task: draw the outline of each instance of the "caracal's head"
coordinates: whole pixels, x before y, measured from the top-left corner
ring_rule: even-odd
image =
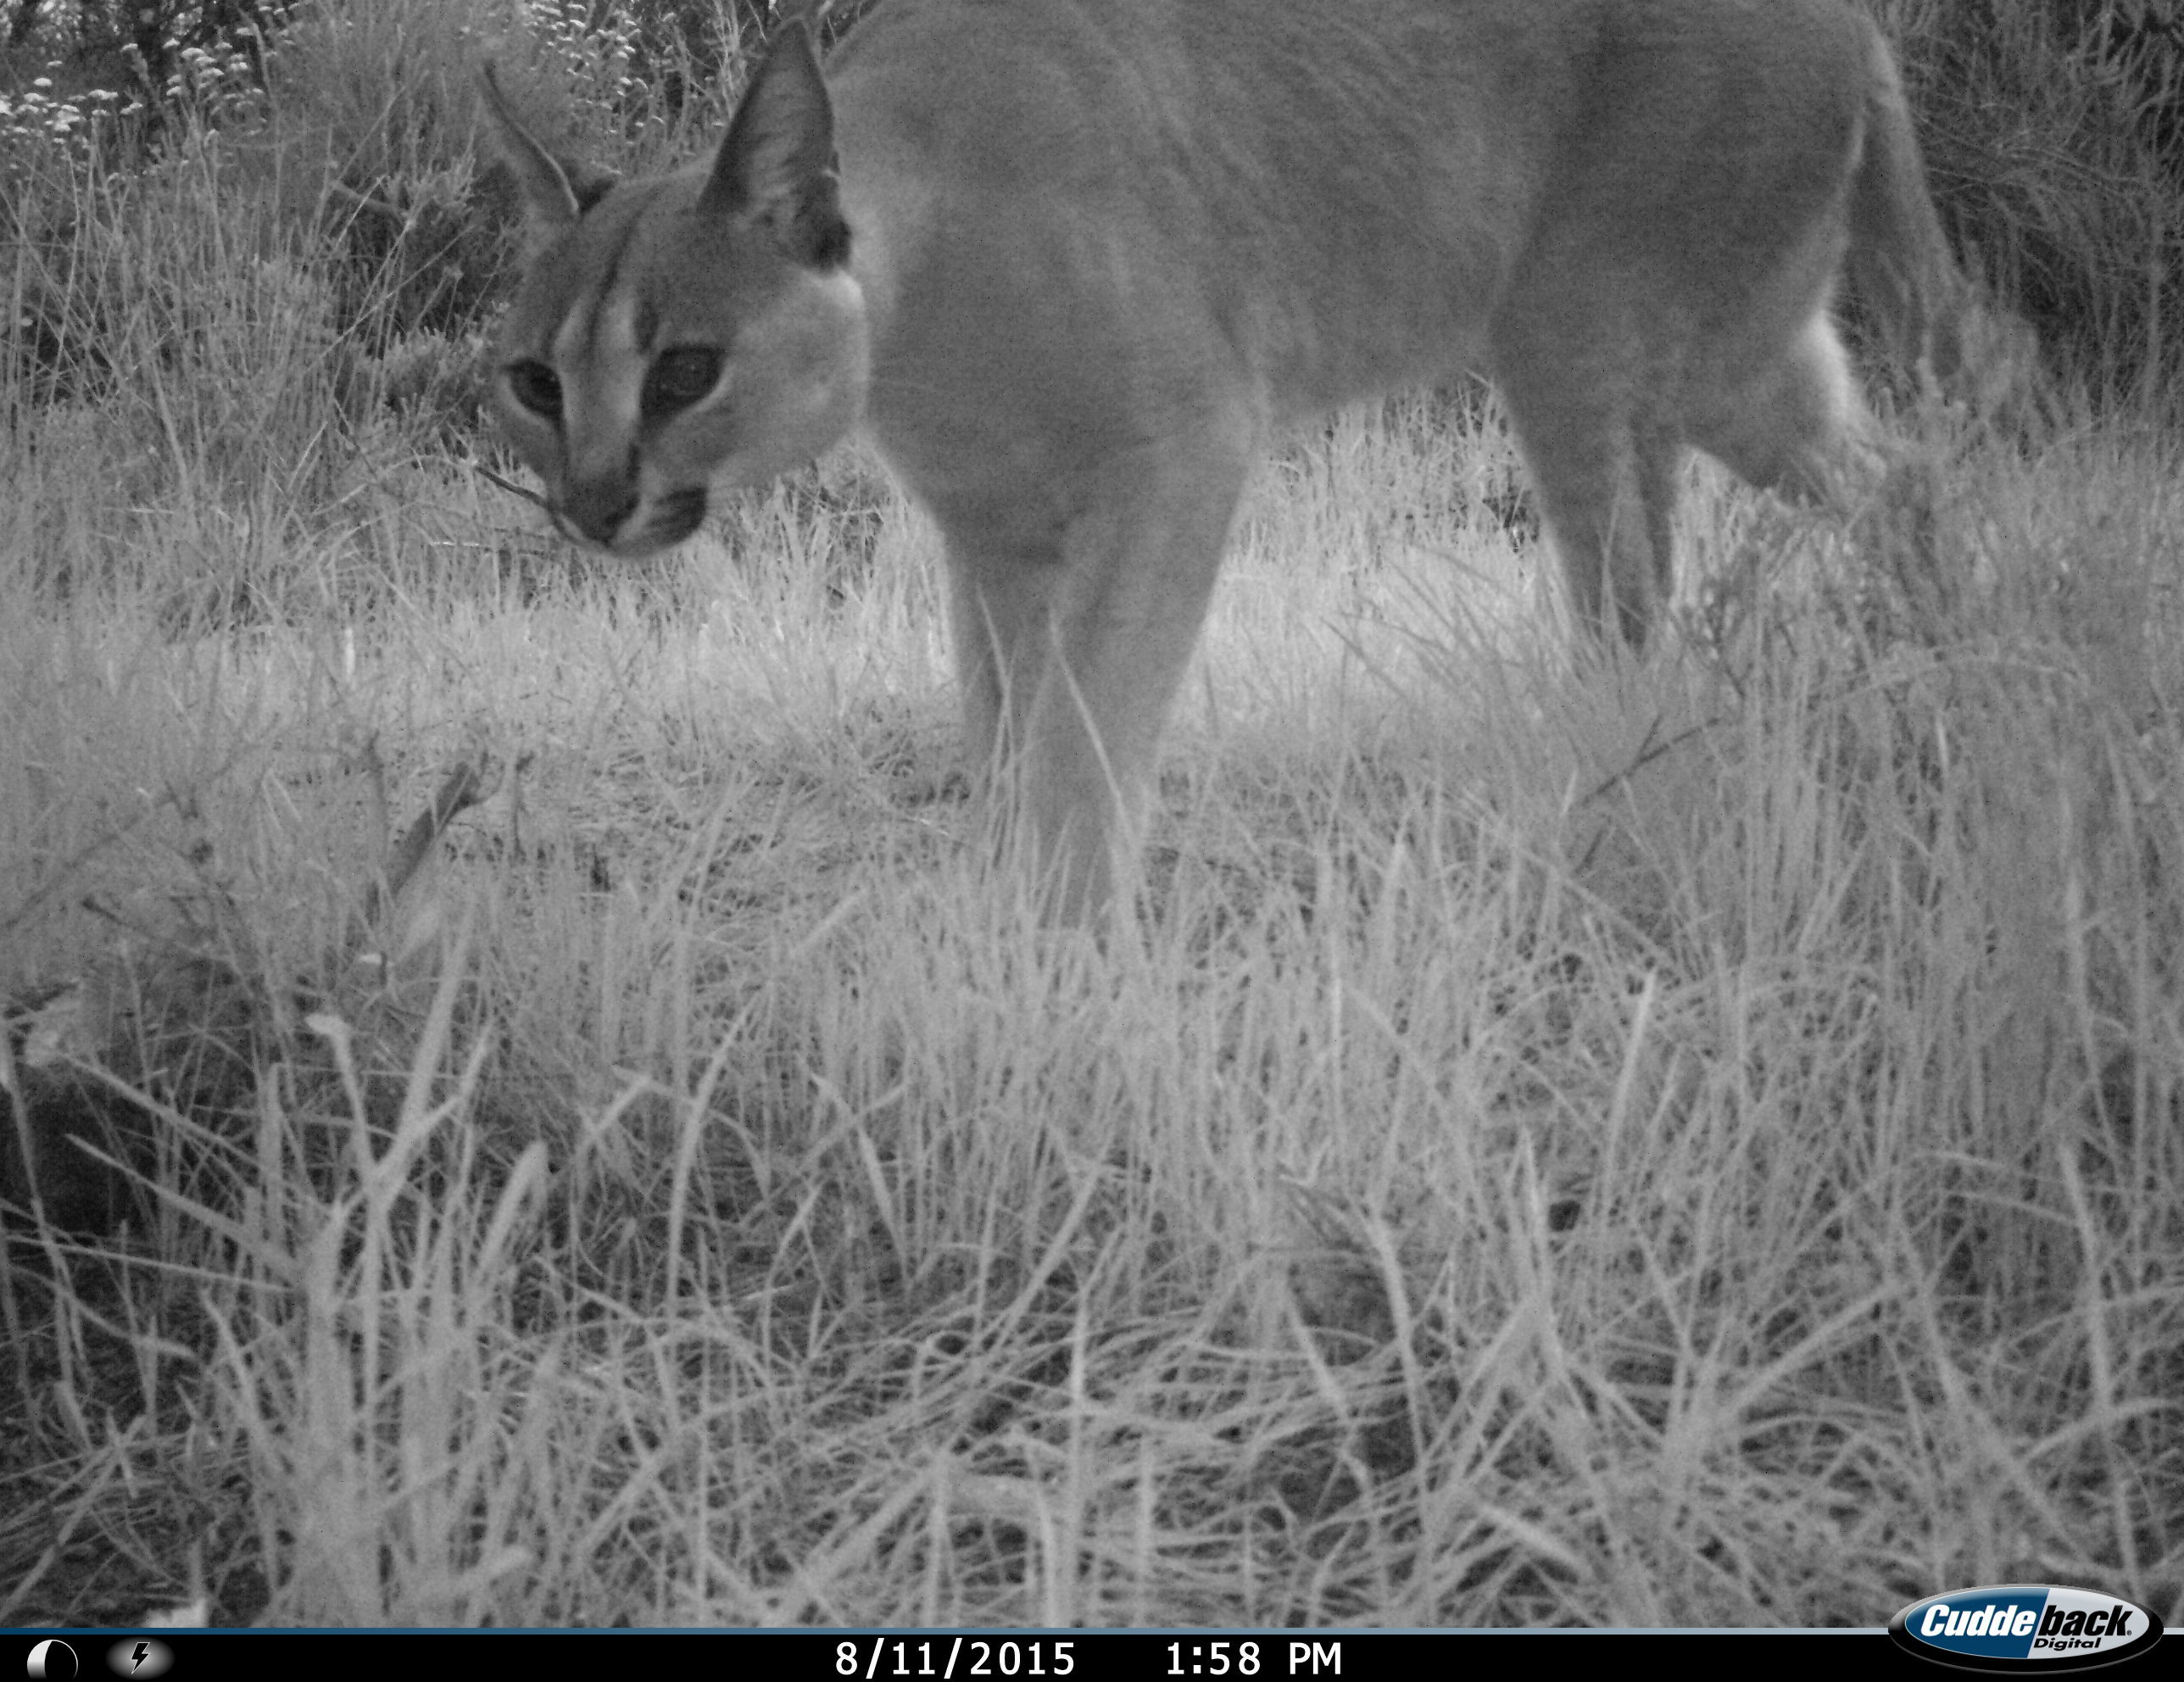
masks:
[[[493,402],[510,443],[545,482],[547,507],[566,537],[625,556],[648,554],[687,538],[703,520],[710,488],[760,483],[825,450],[858,420],[867,383],[867,336],[861,292],[849,272],[850,231],[840,214],[829,100],[805,29],[788,29],[757,71],[711,166],[625,184],[556,159],[515,119],[488,67],[482,81],[486,112],[526,207],[529,269],[502,325],[493,354]]]

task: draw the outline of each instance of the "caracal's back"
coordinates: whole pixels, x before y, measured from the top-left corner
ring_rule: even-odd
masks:
[[[502,332],[499,409],[571,534],[627,554],[679,539],[698,523],[708,484],[762,478],[812,453],[858,420],[945,537],[971,754],[991,771],[1005,830],[1067,917],[1104,905],[1128,849],[1164,716],[1198,630],[1244,477],[1277,423],[1391,387],[1479,370],[1498,384],[1584,624],[1637,645],[1669,589],[1675,472],[1687,448],[1708,450],[1753,483],[1818,498],[1864,464],[1869,426],[1828,312],[1845,259],[1897,352],[1950,373],[1964,288],[1934,221],[1892,63],[1869,22],[1840,0],[881,0],[818,72],[800,28],[776,42],[710,166],[594,194],[499,111],[504,147],[524,187],[542,251]]]

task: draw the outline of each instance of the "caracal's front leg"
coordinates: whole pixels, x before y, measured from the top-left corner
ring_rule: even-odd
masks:
[[[1045,915],[1058,923],[1089,923],[1105,914],[1131,874],[1161,727],[1196,640],[1255,441],[1255,429],[1241,420],[1115,454],[1050,486],[1045,520],[1024,507],[941,509],[950,571],[952,627],[973,769],[983,772],[1003,861],[1035,887]]]

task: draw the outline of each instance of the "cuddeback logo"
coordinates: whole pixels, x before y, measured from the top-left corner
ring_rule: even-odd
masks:
[[[2158,1616],[2109,1596],[2070,1588],[2014,1585],[1968,1590],[1914,1602],[1892,1618],[1887,1631],[1897,1644],[1924,1658],[1948,1666],[1997,1671],[2027,1668],[2061,1671],[2119,1663],[2145,1651],[2159,1640],[2164,1628]]]

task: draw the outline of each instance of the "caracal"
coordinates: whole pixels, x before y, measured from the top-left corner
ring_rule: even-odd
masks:
[[[699,527],[712,487],[762,482],[861,428],[944,535],[970,759],[986,771],[1001,831],[1061,921],[1096,916],[1126,876],[1162,723],[1198,632],[1245,478],[1278,425],[1398,387],[1480,371],[1499,388],[1582,624],[1639,646],[1672,588],[1670,533],[1680,462],[1696,446],[1754,485],[1826,499],[1872,454],[1868,420],[1829,309],[1844,270],[1894,355],[1947,379],[1967,291],[1936,221],[1896,67],[1873,23],[1840,0],[881,0],[820,66],[803,25],[778,33],[711,159],[675,175],[618,184],[554,157],[520,125],[487,77],[492,124],[526,202],[533,258],[498,338],[494,405],[565,535],[621,556],[658,551]]]

